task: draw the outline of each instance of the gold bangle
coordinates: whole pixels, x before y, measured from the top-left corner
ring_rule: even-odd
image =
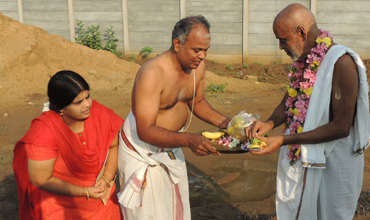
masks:
[[[110,184],[112,183],[109,181],[108,180],[104,175],[102,177],[105,179],[109,187],[112,186]]]
[[[89,193],[87,187],[84,187],[86,191],[86,197],[88,201],[89,199]]]

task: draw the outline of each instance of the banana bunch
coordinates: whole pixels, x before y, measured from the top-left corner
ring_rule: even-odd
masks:
[[[223,136],[224,134],[225,136],[225,132],[202,132],[202,135],[207,138],[210,139],[217,139]]]

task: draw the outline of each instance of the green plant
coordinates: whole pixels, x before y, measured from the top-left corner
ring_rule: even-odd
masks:
[[[212,60],[212,63],[214,64],[218,63],[214,60]]]
[[[128,57],[133,60],[136,58],[136,54],[132,54]]]
[[[218,67],[214,67],[214,70],[218,70]]]
[[[230,71],[234,70],[234,69],[231,65],[227,65],[226,68],[226,69]]]
[[[75,37],[76,43],[86,46],[93,49],[100,50],[106,50],[111,52],[117,56],[121,56],[122,52],[118,50],[117,49],[117,44],[118,40],[114,35],[114,31],[112,26],[111,25],[108,29],[107,27],[103,36],[105,37],[106,43],[104,47],[103,48],[102,38],[101,40],[102,35],[100,31],[100,25],[93,25],[87,26],[86,30],[81,20],[76,19],[77,23],[76,25],[77,25],[76,31],[77,33],[77,37]]]
[[[249,66],[249,64],[245,63],[243,64],[243,68],[248,68]]]
[[[142,48],[141,52],[140,50],[139,56],[143,55],[142,56],[142,60],[143,59],[149,58],[148,57],[152,51],[154,49],[150,47],[145,46],[147,47]]]
[[[278,62],[274,61],[274,65],[277,65],[277,63]]]
[[[220,71],[219,74],[220,75],[224,75],[224,73]]]
[[[225,83],[227,84],[216,84],[212,83],[207,87],[207,91],[214,92],[225,92],[225,87],[229,84]]]
[[[100,30],[100,25],[91,25],[87,27],[87,29],[84,28],[84,25],[81,20],[76,19],[77,21],[77,30],[76,30],[78,34],[76,38],[75,37],[76,43],[81,44],[90,48],[99,50],[103,49]]]
[[[0,124],[0,131],[6,131],[7,129],[8,128],[4,125]]]
[[[104,35],[106,42],[105,47],[103,49],[111,52],[117,56],[118,57],[122,55],[122,51],[118,51],[117,48],[117,44],[118,40],[114,35],[114,33],[113,26],[111,26],[105,30],[106,34]]]

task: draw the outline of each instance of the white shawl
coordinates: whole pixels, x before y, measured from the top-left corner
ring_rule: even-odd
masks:
[[[329,122],[330,99],[331,95],[334,65],[338,59],[347,53],[352,56],[353,59],[357,65],[359,77],[359,88],[357,100],[356,116],[354,126],[356,135],[355,138],[357,142],[354,146],[354,154],[361,153],[366,149],[365,145],[367,144],[369,137],[369,104],[368,97],[369,87],[367,81],[366,68],[358,55],[353,50],[341,45],[334,45],[328,52],[321,64],[316,76],[316,79],[311,97],[303,130],[303,132],[310,131]],[[325,168],[326,158],[330,153],[338,141],[337,139],[332,141],[318,144],[301,144],[301,159],[304,167]]]
[[[289,160],[286,154],[289,150],[287,145],[282,146],[279,157],[277,172],[276,206],[278,218],[286,220],[295,219],[300,201],[303,187],[304,167],[308,168],[305,193],[310,194],[309,201],[305,204],[312,204],[310,212],[304,212],[314,215],[317,211],[317,198],[321,179],[322,169],[325,168],[326,159],[335,146],[338,140],[334,140],[326,143],[301,145],[301,160],[299,160],[292,166],[289,165]],[[317,73],[315,82],[309,105],[303,132],[312,130],[329,122],[330,99],[334,66],[338,59],[346,53],[352,56],[358,68],[359,80],[359,89],[356,108],[357,112],[354,125],[355,137],[357,142],[354,146],[354,154],[362,153],[368,141],[369,135],[369,112],[368,93],[369,89],[367,81],[366,69],[358,55],[350,49],[344,46],[338,45],[334,45],[328,52],[323,60]],[[320,169],[308,169],[310,168],[322,168]],[[289,128],[286,133],[289,134]]]

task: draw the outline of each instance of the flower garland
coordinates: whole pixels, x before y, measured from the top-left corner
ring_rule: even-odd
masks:
[[[288,91],[289,95],[285,104],[286,108],[287,120],[283,131],[284,135],[288,127],[290,130],[290,134],[296,134],[302,132],[308,108],[309,102],[312,92],[314,83],[316,79],[316,74],[321,63],[325,56],[328,49],[332,43],[333,40],[330,33],[321,29],[321,35],[316,38],[316,47],[312,48],[310,53],[308,54],[305,62],[309,64],[307,69],[303,69],[305,64],[303,59],[293,62],[291,70],[288,75],[289,81]],[[299,160],[301,156],[301,149],[300,144],[293,144],[289,146],[288,158],[291,166],[295,164],[297,160]]]

